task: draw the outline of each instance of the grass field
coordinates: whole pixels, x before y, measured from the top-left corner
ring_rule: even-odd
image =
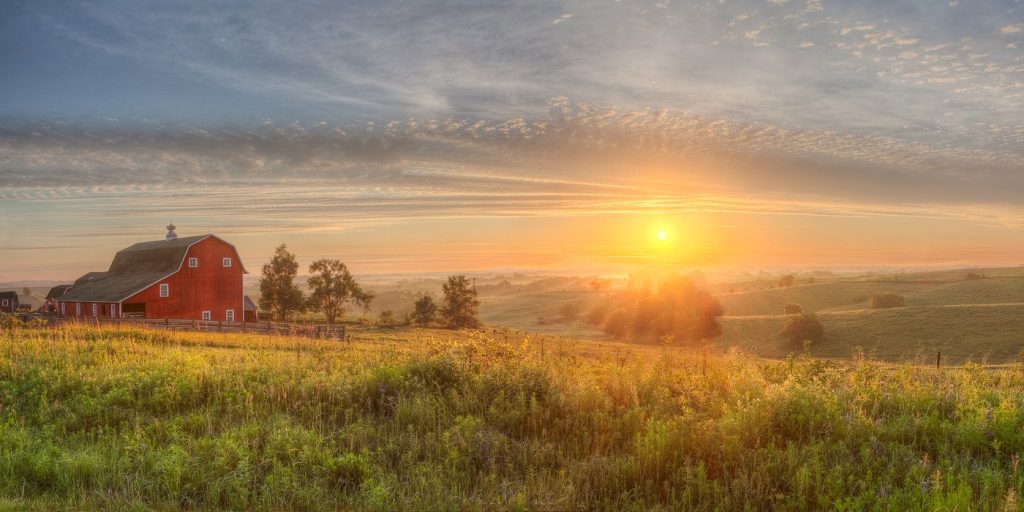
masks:
[[[1024,446],[1024,371],[1019,366],[996,369],[881,365],[858,359],[840,364],[801,358],[772,362],[739,356],[709,357],[680,350],[548,340],[542,357],[539,339],[486,332],[404,331],[355,333],[351,343],[216,334],[77,328],[0,331],[0,509],[19,510],[339,510],[1018,510],[1024,475],[1019,458]]]
[[[974,270],[985,275],[984,279],[966,280],[968,269],[899,274],[821,278],[813,285],[802,279],[793,287],[779,288],[770,281],[713,285],[726,312],[722,320],[723,336],[714,345],[723,352],[734,346],[765,357],[782,358],[800,348],[786,345],[777,335],[784,322],[783,307],[788,303],[799,303],[806,311],[816,313],[824,325],[826,338],[822,343],[811,347],[810,354],[817,357],[849,358],[862,349],[888,361],[934,361],[937,352],[942,351],[950,362],[970,361],[997,363],[1013,362],[1024,350],[1024,267]],[[601,299],[588,290],[530,291],[481,296],[481,316],[487,325],[512,327],[521,330],[593,340],[606,339],[600,329],[580,321],[562,321],[558,314],[561,304],[578,303],[585,312]],[[888,310],[870,310],[868,305],[871,295],[884,292],[898,293],[906,298],[907,307]]]

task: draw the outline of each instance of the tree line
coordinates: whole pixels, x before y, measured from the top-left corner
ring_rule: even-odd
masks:
[[[296,257],[283,243],[276,250],[271,260],[263,266],[260,281],[260,309],[269,312],[276,319],[287,321],[304,312],[321,313],[331,325],[342,319],[350,307],[360,307],[365,312],[369,311],[374,295],[363,290],[344,263],[336,259],[322,259],[315,261],[309,266],[308,296],[296,282],[299,266]],[[479,306],[476,289],[464,275],[453,275],[442,285],[443,299],[439,306],[430,294],[425,294],[415,301],[409,322],[419,326],[440,326],[450,328],[480,328],[477,310]],[[393,313],[385,310],[381,314],[382,324],[393,322]]]

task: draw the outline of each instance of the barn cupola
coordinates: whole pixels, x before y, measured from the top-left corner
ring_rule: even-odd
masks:
[[[175,231],[176,227],[172,222],[166,227],[168,231],[165,236],[165,241],[177,240],[177,235]]]

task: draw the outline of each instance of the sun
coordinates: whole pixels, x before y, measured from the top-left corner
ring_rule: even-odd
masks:
[[[663,230],[659,230],[656,234],[656,237],[658,241],[663,242],[667,240],[668,236],[667,232]]]

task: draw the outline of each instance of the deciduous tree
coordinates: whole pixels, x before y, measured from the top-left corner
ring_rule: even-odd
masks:
[[[277,248],[271,261],[263,266],[260,282],[260,297],[259,304],[262,309],[271,312],[273,317],[286,321],[291,314],[302,311],[305,305],[302,290],[295,284],[295,280],[299,266],[294,255],[288,251],[286,245],[282,244]]]
[[[442,316],[448,328],[478,328],[480,324],[477,314],[479,303],[476,290],[472,287],[465,275],[453,275],[442,286],[444,294],[444,304],[441,310]]]
[[[373,298],[371,294],[365,293],[346,267],[341,261],[332,259],[321,259],[312,263],[309,268],[310,276],[308,283],[311,292],[308,302],[309,307],[314,310],[323,313],[328,323],[333,323],[344,315],[346,304],[353,303],[368,308]]]

